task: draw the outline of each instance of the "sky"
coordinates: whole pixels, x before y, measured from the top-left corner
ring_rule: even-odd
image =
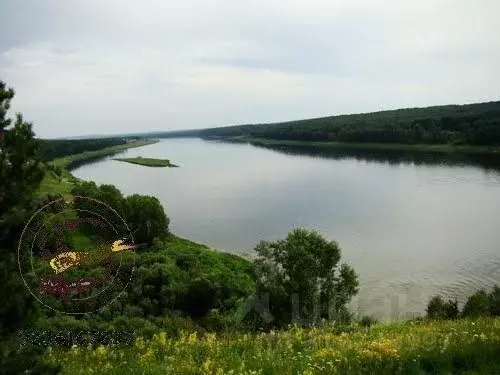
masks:
[[[500,1],[496,0],[379,0],[252,0],[186,0],[178,1],[152,0],[0,0],[0,79],[16,90],[11,111],[23,113],[26,120],[33,122],[37,136],[45,138],[201,128],[251,123],[274,122],[340,114],[445,104],[459,104],[500,100]]]

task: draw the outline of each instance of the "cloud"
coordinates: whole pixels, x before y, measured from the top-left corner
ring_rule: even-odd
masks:
[[[187,0],[179,3],[158,1],[104,0],[99,2],[47,0],[43,2],[7,0],[1,5],[0,22],[8,32],[0,33],[0,78],[17,90],[13,108],[35,123],[35,131],[42,137],[196,128],[244,123],[267,122],[400,107],[495,100],[500,96],[500,25],[495,18],[499,13],[500,3],[494,0],[466,1],[342,1],[324,0],[294,1],[262,0],[247,2],[220,0],[210,2]]]

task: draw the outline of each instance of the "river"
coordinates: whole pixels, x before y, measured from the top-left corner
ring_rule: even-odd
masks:
[[[136,193],[155,196],[162,202],[171,221],[170,228],[175,234],[223,251],[250,254],[260,240],[274,240],[282,238],[294,227],[304,227],[316,230],[329,239],[337,241],[342,249],[342,258],[356,269],[360,277],[360,292],[350,305],[353,311],[382,318],[402,318],[425,314],[427,300],[435,293],[462,302],[474,291],[500,283],[500,163],[491,157],[469,158],[432,154],[350,150],[320,152],[305,148],[276,149],[195,139],[168,139],[152,145],[126,150],[120,157],[138,156],[169,159],[180,168],[152,168],[116,161],[109,158],[80,167],[72,172],[76,177],[102,184],[115,184],[125,195]]]

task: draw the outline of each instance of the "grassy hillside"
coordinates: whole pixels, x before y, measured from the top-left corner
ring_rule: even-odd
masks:
[[[63,374],[86,374],[90,373],[109,374],[329,374],[447,374],[455,373],[480,374],[500,374],[500,319],[441,321],[426,323],[397,323],[385,325],[376,325],[371,328],[348,327],[342,332],[333,327],[303,329],[294,327],[285,331],[265,333],[206,334],[202,336],[187,331],[176,338],[167,337],[164,333],[158,333],[150,340],[137,339],[131,347],[98,346],[95,350],[75,347],[69,350],[54,349],[46,354],[44,361],[61,366]]]
[[[129,148],[139,147],[155,143],[157,142],[153,140],[138,140],[136,141],[129,141],[123,144],[116,145],[93,151],[88,151],[55,159],[48,164],[48,170],[37,192],[38,196],[69,194],[76,181],[75,177],[71,175],[68,170],[88,162],[121,152]]]

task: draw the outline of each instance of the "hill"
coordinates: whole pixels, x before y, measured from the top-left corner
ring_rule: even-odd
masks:
[[[500,145],[500,101],[492,102],[462,105],[452,105],[402,109],[360,114],[343,115],[276,123],[245,125],[211,128],[198,131],[197,135],[204,138],[237,137],[246,137],[279,140],[310,141],[371,142],[413,144],[458,144],[481,145]]]

